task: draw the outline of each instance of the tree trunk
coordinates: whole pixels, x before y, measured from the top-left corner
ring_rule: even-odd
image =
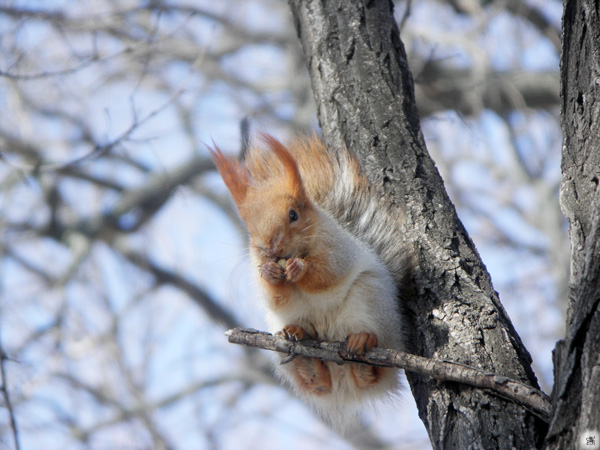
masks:
[[[569,287],[569,305],[566,338],[557,345],[554,355],[555,381],[552,395],[555,411],[547,438],[546,447],[554,449],[600,448],[600,310],[600,133],[600,21],[598,0],[565,0],[563,20],[563,45],[561,65],[562,128],[563,132],[561,206],[570,223],[571,255],[571,271]]]
[[[324,139],[332,146],[344,145],[357,154],[370,181],[388,194],[394,203],[405,210],[407,219],[398,231],[398,237],[414,245],[417,260],[412,278],[415,295],[405,300],[416,354],[441,360],[458,362],[507,376],[537,387],[537,381],[530,367],[531,359],[514,329],[492,286],[489,275],[447,195],[441,178],[425,147],[415,103],[413,81],[408,69],[406,56],[393,15],[393,4],[388,0],[359,1],[337,0],[289,0],[307,61]],[[433,446],[439,449],[530,449],[541,445],[547,425],[524,408],[485,391],[451,383],[438,384],[429,378],[408,373],[408,378],[422,419],[427,429]]]

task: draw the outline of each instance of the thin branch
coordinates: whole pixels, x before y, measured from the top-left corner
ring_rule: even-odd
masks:
[[[9,416],[11,429],[14,441],[15,450],[20,450],[20,444],[16,419],[13,407],[8,390],[8,385],[5,367],[4,363],[8,359],[0,342],[0,372],[2,379],[2,383],[0,389],[4,398],[5,403],[7,411]]]
[[[207,51],[207,47],[205,47],[203,52],[196,57],[187,75],[176,89],[164,103],[141,118],[136,117],[134,109],[134,119],[128,128],[111,141],[104,144],[96,143],[92,149],[87,153],[79,157],[67,162],[47,163],[37,163],[31,166],[13,163],[9,162],[0,152],[0,158],[13,167],[23,170],[31,170],[37,172],[45,172],[62,170],[77,166],[90,160],[97,159],[112,151],[112,149],[118,146],[131,137],[131,135],[143,125],[155,117],[174,104],[177,99],[184,93],[196,70],[199,66],[206,55]],[[5,74],[0,70],[0,76]]]
[[[351,362],[359,362],[377,366],[401,368],[405,370],[429,376],[440,381],[452,381],[480,388],[491,390],[506,399],[522,405],[547,422],[551,417],[552,407],[549,397],[542,391],[515,380],[493,373],[488,373],[478,369],[457,363],[440,361],[402,352],[386,349],[375,348],[362,355],[354,355],[348,352],[344,342],[334,342],[306,340],[300,342],[289,340],[284,337],[251,329],[234,328],[226,332],[229,342],[288,354],[287,363],[297,356],[315,357],[324,360],[338,363]]]
[[[186,293],[193,301],[197,303],[212,320],[227,326],[236,326],[238,323],[233,314],[223,307],[206,291],[193,282],[179,274],[166,268],[161,267],[143,254],[128,248],[119,242],[113,242],[114,249],[118,251],[130,262],[136,266],[152,274],[158,284],[169,284]]]
[[[404,13],[403,14],[398,26],[399,28],[400,34],[404,29],[404,27],[411,13],[412,7],[412,0],[407,0]]]

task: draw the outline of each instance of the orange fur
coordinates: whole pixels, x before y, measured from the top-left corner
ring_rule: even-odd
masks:
[[[293,140],[285,147],[276,139],[267,135],[262,135],[263,139],[273,151],[266,152],[253,148],[246,157],[247,168],[257,182],[262,182],[282,175],[281,166],[277,161],[280,149],[292,157],[301,177],[302,183],[307,195],[314,201],[318,203],[323,194],[331,190],[335,178],[333,168],[333,157],[322,142],[315,136],[308,138],[298,138]],[[351,163],[353,170],[353,177],[358,184],[367,185],[366,179],[361,175],[357,161],[352,157]]]
[[[260,137],[268,146],[270,151],[258,151],[252,148],[246,157],[245,165],[233,158],[225,157],[217,146],[211,152],[215,164],[232,195],[240,213],[250,232],[251,242],[264,253],[261,268],[276,261],[278,257],[285,256],[285,251],[279,248],[273,240],[273,235],[282,231],[286,236],[295,234],[298,240],[305,243],[297,256],[301,257],[308,253],[306,259],[308,266],[296,284],[308,292],[324,291],[337,281],[336,270],[331,264],[328,245],[325,241],[316,249],[312,244],[312,238],[317,229],[309,229],[318,226],[314,216],[312,202],[305,192],[303,180],[295,158],[282,143],[273,137],[265,134]],[[264,289],[270,292],[273,307],[280,308],[287,304],[291,291],[289,283],[275,281],[271,278],[262,276],[261,281]],[[315,157],[303,160],[326,170],[325,155],[320,144],[315,140],[307,144],[299,144],[306,152],[296,150],[296,156],[302,153]],[[286,224],[288,209],[297,209],[306,221],[307,233],[301,228]]]
[[[309,266],[305,275],[297,284],[303,290],[310,293],[325,291],[338,282],[338,271],[331,260],[331,250],[327,243],[323,243],[321,248],[311,253],[311,256],[307,257],[306,260]],[[344,265],[343,261],[341,264]]]
[[[284,169],[285,175],[284,181],[286,186],[284,189],[291,196],[295,198],[302,199],[306,198],[304,191],[302,180],[296,161],[283,144],[272,136],[266,134],[262,134],[262,139],[267,143],[274,155],[278,158]]]
[[[229,190],[235,202],[239,207],[244,201],[250,184],[248,171],[240,163],[237,159],[224,156],[220,149],[215,145],[214,149],[209,148],[213,160],[222,178]]]
[[[275,310],[280,310],[285,308],[288,304],[290,300],[293,290],[293,286],[288,284],[276,285],[263,281],[261,284],[262,289],[267,292],[270,299],[271,307]]]

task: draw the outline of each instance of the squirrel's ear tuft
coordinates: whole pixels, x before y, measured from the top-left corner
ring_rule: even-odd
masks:
[[[281,142],[272,136],[267,134],[261,134],[262,140],[268,145],[271,150],[277,157],[283,165],[285,175],[288,182],[288,186],[294,197],[299,198],[304,196],[304,191],[301,177],[296,160]]]
[[[235,158],[225,156],[217,146],[213,142],[214,148],[208,148],[212,158],[222,178],[230,192],[239,209],[245,198],[250,184],[250,178],[247,170],[241,162]]]

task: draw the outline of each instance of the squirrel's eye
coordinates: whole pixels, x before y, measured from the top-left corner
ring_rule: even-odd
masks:
[[[290,222],[294,222],[294,221],[298,220],[298,213],[293,209],[292,208],[289,212],[289,218]]]

